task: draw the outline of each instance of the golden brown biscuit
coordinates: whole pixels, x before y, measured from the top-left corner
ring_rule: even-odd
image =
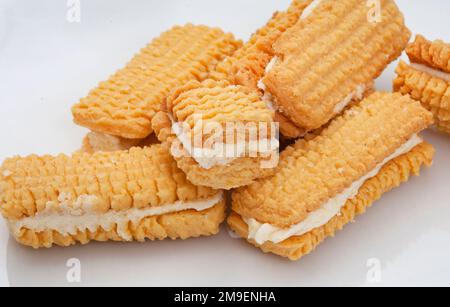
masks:
[[[423,145],[423,141],[417,134],[432,123],[432,115],[417,102],[408,97],[397,94],[375,93],[336,119],[317,136],[306,140],[300,140],[283,152],[276,174],[270,178],[259,180],[250,186],[238,189],[233,194],[233,211],[236,215],[231,220],[232,228],[238,214],[248,225],[250,229],[248,238],[262,245],[267,242],[272,242],[281,248],[286,241],[293,237],[300,237],[325,225],[338,215],[343,206],[364,190],[363,186],[375,178],[382,178],[382,169],[390,168],[391,162],[410,153],[415,153],[410,157],[418,155],[414,150],[426,157],[418,165],[430,162],[433,150],[427,145]],[[392,188],[389,184],[391,178],[387,178],[387,187]]]
[[[267,242],[260,246],[253,240],[249,240],[250,243],[261,248],[264,252],[271,253],[294,260],[298,260],[310,253],[321,243],[328,237],[332,237],[347,224],[354,221],[357,215],[361,215],[377,201],[385,193],[399,186],[404,182],[408,181],[409,177],[413,175],[419,176],[422,165],[431,166],[434,153],[433,147],[427,143],[423,143],[415,148],[410,152],[393,160],[384,166],[377,176],[365,182],[359,191],[356,197],[346,202],[345,206],[341,209],[340,214],[334,217],[326,224],[300,236],[295,236],[277,244],[271,242]],[[248,226],[239,215],[233,212],[228,218],[228,224],[240,237],[248,238]]]
[[[218,28],[212,28],[188,24],[184,26],[177,26],[166,32],[154,40],[130,61],[125,68],[119,70],[107,81],[103,82],[72,108],[75,123],[97,132],[117,136],[128,139],[143,139],[152,133],[151,120],[160,109],[161,104],[172,89],[192,80],[204,80],[215,66],[227,56],[233,54],[235,50],[241,46],[240,42],[235,40],[232,34],[226,34]]]
[[[440,41],[430,42],[419,35],[413,43],[408,46],[407,51],[411,64],[401,61],[396,70],[397,77],[394,81],[394,90],[403,94],[409,94],[413,98],[420,101],[423,105],[434,114],[436,126],[445,133],[450,133],[450,75],[449,71],[450,63],[450,45]]]
[[[260,85],[280,113],[298,127],[300,132],[317,129],[341,112],[350,101],[361,100],[368,85],[381,74],[388,64],[397,58],[405,48],[411,34],[405,26],[403,16],[393,0],[381,0],[381,22],[372,21],[368,18],[369,8],[365,1],[355,0],[328,1],[324,0],[313,10],[306,9],[296,24],[285,31],[273,45],[274,57],[266,68],[266,73]]]
[[[271,175],[278,162],[278,143],[276,126],[273,120],[274,112],[270,110],[260,98],[258,93],[241,86],[231,85],[225,81],[207,80],[203,82],[191,82],[175,91],[167,100],[167,112],[160,112],[153,120],[153,128],[165,148],[171,152],[177,162],[178,167],[184,171],[191,182],[195,184],[220,189],[231,189],[249,184],[258,178],[262,178]],[[218,149],[227,148],[233,150],[226,155],[224,150],[210,153],[215,145],[222,146]],[[268,132],[265,136],[259,133],[261,128]],[[217,132],[220,138],[210,142]],[[186,126],[188,128],[186,133],[178,130]],[[268,143],[269,147],[264,149],[258,146]],[[254,147],[256,152],[253,156],[249,147]],[[256,134],[251,135],[251,128],[255,128]],[[200,136],[199,143],[195,144],[196,138]],[[208,127],[220,129],[214,131]]]
[[[172,158],[159,144],[145,148],[133,148],[128,151],[98,152],[93,154],[77,153],[73,155],[16,157],[6,160],[0,169],[0,209],[14,237],[21,243],[35,248],[50,247],[54,244],[68,246],[78,242],[84,244],[92,240],[103,241],[109,240],[124,241],[151,239],[178,238],[186,239],[191,236],[216,234],[224,217],[225,200],[222,192],[191,184]]]

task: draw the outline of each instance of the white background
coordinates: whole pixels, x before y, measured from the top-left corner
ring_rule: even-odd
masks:
[[[329,239],[312,254],[298,262],[292,263],[272,255],[265,255],[241,240],[231,238],[225,229],[216,237],[189,240],[123,244],[110,243],[35,251],[20,246],[10,239],[4,222],[0,219],[0,285],[72,285],[66,282],[66,261],[73,257],[81,260],[82,285],[113,285],[208,286],[239,285],[247,286],[346,285],[450,285],[450,137],[434,132],[426,132],[425,136],[438,150],[434,167],[395,191],[388,194],[354,224],[348,226],[333,239]],[[246,40],[253,31],[264,24],[275,10],[287,8],[290,0],[133,0],[81,0],[81,23],[69,23],[66,18],[67,11],[66,0],[0,0],[0,160],[15,154],[69,153],[79,148],[86,130],[72,124],[70,107],[91,88],[119,68],[137,51],[161,32],[176,24],[191,22],[221,27]],[[421,33],[432,39],[439,38],[450,41],[450,1],[398,0],[413,33]],[[376,257],[381,265],[381,282],[372,283],[367,280],[367,260]],[[378,89],[390,90],[395,66],[393,64],[378,81]]]

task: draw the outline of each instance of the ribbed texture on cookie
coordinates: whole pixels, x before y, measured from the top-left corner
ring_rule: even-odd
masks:
[[[423,64],[431,67],[437,69],[441,70],[445,72],[450,73],[450,44],[445,43],[441,40],[430,41],[421,35],[417,35],[415,41],[408,46],[406,51],[412,63],[416,63]]]
[[[423,108],[420,103],[400,94],[375,93],[348,111],[342,116],[336,119],[318,136],[309,141],[299,140],[293,147],[289,148],[282,154],[276,175],[268,179],[258,181],[250,186],[239,189],[233,194],[233,210],[242,216],[254,218],[260,222],[273,224],[283,228],[300,222],[306,218],[308,213],[319,208],[330,199],[342,192],[353,183],[368,173],[410,139],[412,135],[419,132],[429,126],[432,122],[432,114]]]
[[[130,139],[142,139],[152,133],[151,120],[155,113],[159,111],[163,101],[172,89],[191,80],[204,80],[217,64],[241,46],[240,42],[235,40],[232,34],[226,34],[219,29],[189,24],[185,26],[177,26],[164,33],[153,41],[138,54],[122,69],[118,71],[107,81],[103,82],[71,109],[76,123],[89,128],[94,131],[118,136]]]
[[[180,123],[186,123],[192,128],[196,125],[196,114],[206,123],[208,121],[221,124],[225,127],[227,123],[268,123],[269,129],[275,114],[262,102],[258,93],[242,86],[231,85],[225,81],[215,81],[210,79],[203,82],[191,82],[179,88],[170,95],[167,100],[167,111],[173,115],[174,120]],[[266,158],[258,157],[245,157],[239,158],[226,165],[217,165],[209,169],[202,168],[194,159],[187,156],[175,157],[178,167],[186,173],[188,180],[197,185],[206,186],[217,189],[229,189],[247,185],[259,178],[264,178],[273,174],[273,169],[261,168],[261,163]],[[159,112],[152,121],[153,129],[165,148],[170,151],[176,138],[172,130],[172,123],[167,113]]]
[[[193,237],[214,235],[219,232],[219,228],[225,217],[225,201],[224,201],[210,209],[198,212],[194,210],[190,210],[181,212],[149,217],[143,219],[136,224],[129,222],[127,231],[132,240],[142,242],[146,240],[162,240],[167,238],[174,239],[185,239]],[[87,230],[83,231],[79,231],[75,234],[62,234],[53,230],[49,230],[41,232],[36,232],[25,228],[21,229],[15,238],[21,244],[35,248],[49,248],[55,245],[66,247],[79,243],[86,244],[92,241],[129,241],[121,237],[116,227],[110,230],[105,230],[99,227],[94,231]]]
[[[263,251],[273,253],[291,260],[297,260],[310,253],[321,243],[328,237],[332,237],[347,224],[353,221],[357,215],[365,213],[368,208],[385,193],[399,186],[413,175],[419,176],[421,166],[425,165],[430,167],[435,152],[433,147],[426,143],[422,143],[414,148],[412,151],[393,160],[384,166],[377,176],[367,181],[360,189],[358,194],[354,199],[347,201],[346,205],[341,209],[340,215],[336,216],[326,224],[303,235],[290,238],[278,244],[268,242],[260,246],[253,241],[249,241],[254,245],[260,247]],[[237,213],[233,213],[228,219],[229,226],[242,237],[247,238],[248,234],[247,226]]]
[[[450,133],[450,83],[442,79],[434,77],[424,72],[419,71],[406,64],[402,60],[396,70],[397,77],[394,81],[394,90],[403,94],[409,94],[414,99],[421,101],[424,106],[434,114],[436,126],[445,132]]]
[[[203,120],[224,124],[228,122],[243,122],[241,123],[254,122],[256,123],[265,122],[269,123],[273,121],[274,114],[261,99],[257,92],[252,91],[242,86],[230,85],[226,82],[218,82],[211,80],[207,80],[201,83],[199,82],[191,82],[179,88],[171,95],[167,98],[167,108],[177,122],[189,123],[191,128],[195,126],[194,115],[200,115]]]
[[[219,63],[210,77],[217,81],[227,80],[231,83],[242,85],[258,90],[257,84],[264,74],[267,65],[273,56],[273,52],[272,45],[280,36],[284,32],[295,24],[298,20],[303,11],[313,0],[294,0],[286,11],[280,12],[276,12],[272,17],[262,28],[258,29],[244,46],[237,51],[234,55]]]
[[[268,90],[274,97],[275,101],[281,112],[301,128],[308,131],[318,128],[335,116],[335,106],[351,94],[355,92],[358,86],[367,84],[379,76],[388,64],[399,56],[406,46],[410,36],[409,30],[405,27],[403,16],[393,0],[381,0],[382,21],[378,23],[368,21],[369,9],[363,0],[341,0],[339,1],[325,1],[316,8],[310,16],[286,31],[274,45],[274,51],[279,60],[263,80]]]
[[[178,169],[174,160],[159,144],[148,148],[133,148],[128,151],[122,151],[109,153],[99,152],[94,154],[76,153],[72,156],[60,155],[55,157],[34,155],[23,158],[17,157],[6,160],[0,169],[0,207],[5,218],[17,220],[26,217],[34,216],[45,209],[50,204],[58,204],[63,201],[70,206],[76,206],[80,199],[88,198],[92,209],[100,213],[112,210],[125,210],[131,208],[145,208],[165,205],[179,201],[197,200],[214,196],[217,192],[207,188],[197,187],[187,181],[186,177],[182,171]]]

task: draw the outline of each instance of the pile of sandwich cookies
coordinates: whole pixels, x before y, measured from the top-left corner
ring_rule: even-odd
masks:
[[[172,28],[155,39],[106,81],[102,82],[72,108],[74,123],[90,129],[79,151],[71,155],[14,157],[6,160],[0,168],[0,208],[12,235],[20,243],[35,248],[84,244],[93,241],[136,241],[189,238],[216,234],[225,219],[232,230],[251,244],[267,252],[296,260],[310,253],[323,241],[363,213],[385,193],[397,187],[419,173],[423,166],[431,166],[435,149],[421,137],[420,132],[434,125],[450,134],[450,45],[438,40],[433,42],[419,35],[410,45],[411,34],[394,0],[381,0],[381,16],[373,20],[368,17],[371,9],[364,0],[294,0],[286,11],[278,12],[245,43],[219,29],[189,24]],[[374,81],[405,49],[412,63],[399,62],[393,93],[379,92],[374,88]],[[231,197],[231,208],[226,207],[227,197]]]

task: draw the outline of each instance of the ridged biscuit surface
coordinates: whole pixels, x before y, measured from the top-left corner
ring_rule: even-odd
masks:
[[[419,101],[429,110],[434,114],[435,122],[439,129],[450,134],[450,82],[428,74],[428,73],[419,71],[402,61],[396,69],[397,77],[394,81],[394,90],[403,94],[409,94],[414,99]]]
[[[411,175],[419,175],[420,169],[422,165],[430,166],[434,155],[434,148],[430,145],[426,143],[422,143],[414,148],[412,151],[393,160],[383,167],[377,176],[369,180],[361,187],[357,196],[347,202],[338,215],[331,219],[328,223],[309,232],[301,236],[295,236],[277,244],[271,242],[267,242],[260,246],[254,240],[249,240],[250,243],[261,248],[264,252],[273,253],[291,260],[297,260],[312,252],[321,243],[328,237],[332,237],[347,224],[354,221],[355,217],[362,214],[377,200],[385,193],[397,187],[402,183],[407,181]],[[239,235],[244,238],[248,238],[248,229],[246,224],[239,215],[233,212],[228,219],[228,223],[233,230]]]
[[[450,73],[450,44],[446,43],[441,40],[430,41],[421,35],[417,35],[415,41],[407,47],[406,51],[412,63],[416,63],[423,64],[431,67],[437,69],[441,70],[445,72]]]
[[[161,112],[153,119],[153,127],[159,139],[165,148],[170,151],[177,138],[172,129],[172,123],[168,114],[172,114],[173,120],[181,124],[186,124],[193,129],[200,117],[204,122],[205,127],[208,122],[216,123],[226,129],[227,123],[246,123],[264,124],[269,128],[273,121],[274,113],[262,102],[258,93],[242,86],[231,85],[225,81],[207,80],[203,82],[192,82],[178,89],[167,99],[167,112]],[[175,158],[177,164],[186,174],[188,179],[195,184],[220,189],[229,189],[249,184],[258,178],[265,177],[273,173],[273,168],[262,168],[261,164],[264,159],[263,157],[240,157],[225,165],[217,165],[207,169],[203,168],[191,157],[187,155]],[[223,142],[227,141],[224,135]]]
[[[143,139],[152,133],[151,120],[159,110],[163,101],[172,89],[192,80],[204,80],[217,64],[241,46],[240,42],[235,40],[232,34],[226,34],[219,29],[189,24],[185,26],[177,26],[164,33],[158,38],[154,40],[130,61],[125,68],[119,70],[108,80],[102,83],[72,108],[75,123],[89,128],[94,131],[130,139]]]
[[[238,189],[233,194],[233,210],[243,217],[253,218],[262,223],[267,223],[284,228],[303,221],[309,213],[316,210],[329,200],[350,187],[352,183],[363,177],[410,139],[415,134],[432,124],[432,115],[417,102],[408,97],[397,94],[375,93],[336,119],[318,136],[308,141],[300,140],[292,147],[283,152],[276,174],[271,178],[259,180],[250,186]]]
[[[370,7],[366,6],[366,1],[356,0],[341,0],[339,1],[324,1],[314,10],[310,16],[302,20],[282,34],[273,47],[278,60],[264,79],[268,92],[272,94],[275,103],[281,113],[302,129],[308,131],[318,128],[337,115],[336,107],[351,94],[356,92],[359,86],[368,84],[378,77],[389,63],[397,58],[405,48],[410,37],[410,32],[405,26],[403,16],[393,0],[381,0],[381,22],[376,22],[369,19]]]
[[[225,201],[223,200],[212,208],[202,211],[189,210],[157,216],[152,216],[143,219],[136,224],[129,222],[127,231],[132,240],[142,242],[146,240],[162,240],[167,238],[174,239],[185,239],[193,237],[214,235],[218,233],[220,225],[225,218]],[[14,237],[21,244],[35,248],[49,248],[55,245],[66,247],[79,243],[86,244],[92,241],[98,241],[102,242],[109,241],[131,241],[123,239],[116,227],[110,230],[105,230],[101,227],[97,227],[95,231],[89,230],[79,231],[75,234],[62,234],[54,230],[50,230],[39,232],[24,228]]]

